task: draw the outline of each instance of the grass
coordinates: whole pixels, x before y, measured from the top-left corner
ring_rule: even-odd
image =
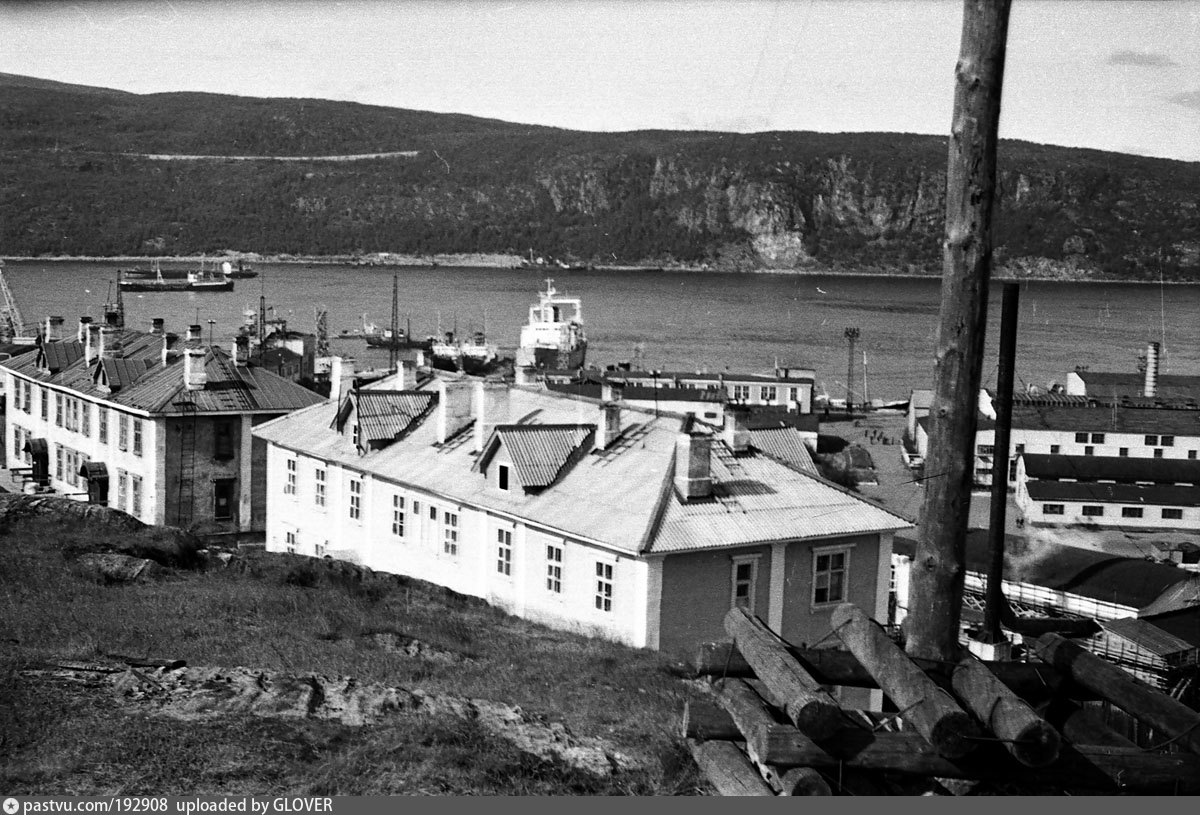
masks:
[[[0,530],[0,788],[16,794],[330,793],[641,794],[693,792],[704,785],[676,735],[680,711],[692,690],[678,679],[679,668],[660,655],[548,629],[429,584],[295,556],[252,553],[219,570],[189,567],[189,551],[158,530],[96,532],[54,517],[27,517]],[[97,659],[110,654],[187,660],[191,665],[246,666],[267,670],[352,676],[361,681],[518,704],[526,713],[564,723],[576,735],[604,737],[618,750],[647,758],[645,769],[601,780],[526,754],[473,723],[431,716],[400,717],[392,723],[355,728],[328,722],[268,720],[236,715],[201,723],[152,718],[120,705],[108,689],[30,676],[21,671],[44,661]],[[77,566],[78,554],[99,549],[137,552],[162,563],[148,581],[110,586]],[[382,646],[375,633],[415,639],[450,656],[444,659],[413,658]]]

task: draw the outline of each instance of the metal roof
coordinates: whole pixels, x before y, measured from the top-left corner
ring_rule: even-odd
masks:
[[[360,436],[363,442],[393,441],[405,433],[415,420],[427,413],[436,400],[434,394],[427,392],[382,391],[360,390],[346,396],[351,402],[360,430]]]
[[[1196,437],[1200,436],[1200,411],[1126,407],[1070,407],[1013,405],[1012,424],[1013,429],[1083,432],[1102,432],[1136,434],[1165,434]]]
[[[348,436],[329,427],[339,406],[329,401],[254,427],[253,434],[286,449],[374,475],[439,500],[469,504],[502,516],[520,517],[531,525],[628,553],[681,551],[739,545],[749,536],[770,540],[792,540],[833,535],[854,535],[909,527],[910,522],[856,495],[755,452],[737,459],[736,467],[720,463],[721,455],[714,450],[714,478],[730,499],[728,516],[690,517],[694,507],[686,507],[676,523],[664,522],[683,507],[671,488],[681,418],[628,407],[620,411],[620,433],[607,449],[594,450],[579,433],[603,422],[598,403],[530,387],[509,387],[507,412],[493,414],[507,429],[520,418],[519,429],[504,431],[514,448],[529,453],[552,437],[557,445],[577,450],[549,486],[537,493],[501,489],[476,471],[482,456],[474,451],[470,433],[438,446],[434,416],[419,421],[402,440],[361,456]],[[493,431],[484,450],[494,450],[501,436]],[[538,427],[549,428],[548,434],[539,436]],[[531,480],[547,481],[541,473]],[[726,449],[718,440],[713,448]]]
[[[793,428],[775,428],[753,429],[749,431],[752,446],[766,455],[780,462],[814,474],[819,472],[801,434]]]
[[[1120,482],[1151,482],[1157,484],[1200,484],[1200,460],[1135,457],[1106,457],[1023,453],[1025,472],[1031,478],[1041,480],[1075,479],[1081,481],[1102,479]]]
[[[563,468],[583,443],[592,439],[596,429],[596,424],[560,425],[521,425],[498,425],[494,431],[495,444],[502,445],[512,460],[516,479],[524,488],[544,488],[554,483]],[[491,457],[486,451],[484,456]]]
[[[1081,379],[1089,396],[1100,399],[1123,398],[1144,399],[1144,374],[1138,373],[1077,371],[1076,373]],[[1164,401],[1173,401],[1200,400],[1200,376],[1169,374],[1158,374],[1155,396],[1150,398]]]
[[[1195,646],[1165,631],[1152,623],[1142,619],[1130,617],[1113,620],[1102,620],[1098,621],[1101,628],[1133,643],[1158,656],[1165,657],[1193,650]]]
[[[1026,482],[1026,488],[1033,501],[1059,501],[1107,503],[1111,504],[1189,507],[1200,506],[1200,488],[1194,486],[1152,485],[1084,482],[1030,480]]]
[[[24,355],[0,362],[0,366],[33,381],[75,392],[101,402],[143,410],[156,416],[194,412],[286,412],[324,401],[321,396],[255,365],[235,366],[226,349],[219,346],[205,347],[197,341],[182,341],[174,337],[124,329],[112,333],[111,340],[120,349],[115,356],[92,360],[90,366],[81,353],[70,365],[56,372],[42,369],[32,355]],[[202,389],[187,391],[183,381],[183,357],[178,352],[183,348],[205,349],[206,384]],[[100,388],[96,381],[96,367],[103,367],[106,374],[124,383],[115,392]],[[44,347],[59,347],[59,352],[70,354],[72,342],[48,343]],[[163,360],[163,344],[168,343],[169,352],[165,364]]]
[[[46,342],[42,344],[37,364],[42,365],[52,373],[56,373],[69,366],[83,356],[83,344],[75,340],[67,341],[63,340]]]

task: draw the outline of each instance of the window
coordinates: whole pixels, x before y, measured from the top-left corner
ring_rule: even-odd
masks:
[[[214,483],[214,520],[232,520],[233,514],[234,479],[216,479]]]
[[[1104,444],[1105,442],[1106,434],[1102,433],[1091,433],[1091,440],[1092,444]]]
[[[1177,520],[1181,520],[1183,511],[1181,508],[1163,508],[1161,513],[1162,519]]]
[[[64,451],[61,445],[56,444],[55,447],[56,469],[56,473],[55,477],[59,480],[64,480]]]
[[[444,513],[443,524],[443,552],[449,555],[456,556],[458,552],[458,515],[447,511]]]
[[[1129,448],[1125,447],[1120,447],[1118,453],[1119,457],[1128,457],[1129,452]]]
[[[1146,446],[1156,446],[1158,443],[1158,435],[1146,435],[1144,438],[1144,442]]]
[[[98,429],[99,443],[108,445],[109,410],[105,407],[98,407]]]
[[[774,386],[762,386],[760,389],[760,399],[765,402],[772,402],[776,400],[777,396],[777,388]]]
[[[214,458],[222,461],[234,458],[233,424],[229,420],[219,420],[214,423]]]
[[[794,402],[799,402],[799,389],[796,387],[789,387],[789,401]]]
[[[356,422],[353,426],[353,443],[356,448],[360,447],[360,425]]]
[[[122,470],[118,470],[118,509],[126,512],[128,504],[128,484],[129,478],[128,473]]]
[[[432,505],[429,508],[429,515],[430,519],[436,521],[437,519],[437,508]]]
[[[1017,476],[1017,461],[1010,461],[1008,467],[1008,479],[1010,482],[1016,480]]]
[[[1075,433],[1075,442],[1080,444],[1084,444],[1088,443],[1089,439],[1089,433]]]
[[[511,576],[512,556],[512,535],[511,530],[497,529],[497,572],[506,576]]]
[[[142,477],[130,474],[130,488],[131,508],[130,513],[136,517],[140,517],[142,510]]]
[[[1063,504],[1042,504],[1042,511],[1044,515],[1064,515],[1065,507]]]
[[[421,505],[419,501],[414,500],[412,503],[412,511],[415,518],[419,523],[419,517],[421,510]]]
[[[351,478],[349,482],[350,499],[349,502],[349,517],[358,521],[361,517],[361,505],[362,483],[360,480]]]
[[[553,593],[562,593],[562,568],[563,552],[562,548],[552,545],[547,545],[547,577],[546,584],[547,590]]]
[[[1061,449],[1060,445],[1050,445],[1050,454],[1054,455],[1055,454],[1059,454]]]
[[[596,609],[607,612],[612,611],[613,581],[613,567],[611,563],[596,562],[596,582],[595,605]]]
[[[1082,508],[1082,515],[1086,517],[1100,517],[1104,515],[1104,506],[1084,505]]]
[[[1155,448],[1153,452],[1153,458],[1164,458],[1164,452],[1162,448]]]
[[[132,420],[133,430],[133,454],[140,457],[143,453],[143,420],[136,418]]]
[[[1025,444],[1016,444],[1014,449],[1016,455],[1020,455],[1024,452],[1025,448]]]
[[[509,490],[509,469],[508,465],[500,464],[497,471],[498,485],[499,489],[504,490]]]
[[[64,397],[60,394],[54,392],[55,410],[55,425],[58,427],[64,427]]]
[[[124,451],[128,450],[128,416],[124,414],[118,414],[118,446],[120,450]]]
[[[297,532],[290,530],[285,532],[285,540],[286,552],[295,554],[297,543]]]
[[[813,604],[825,604],[846,601],[846,581],[848,566],[849,550],[844,549],[837,551],[814,551]]]
[[[81,402],[81,414],[80,431],[82,435],[90,438],[91,430],[91,416],[92,408],[91,403]]]
[[[743,607],[753,612],[755,606],[757,573],[757,558],[742,557],[733,559],[732,568],[732,586],[731,607]]]
[[[1174,445],[1175,436],[1164,435],[1160,437],[1159,444],[1164,447],[1169,447]]]
[[[1084,456],[1090,456],[1094,455],[1094,447],[1089,445],[1090,446],[1085,446],[1084,451]]]
[[[393,536],[403,538],[405,533],[405,500],[403,496],[397,495],[393,495],[393,506],[391,530]]]
[[[326,470],[322,468],[316,468],[314,471],[314,501],[317,506],[322,507],[326,507]]]
[[[1143,509],[1139,507],[1123,507],[1121,512],[1122,518],[1139,518],[1143,517]]]
[[[749,399],[750,395],[750,389],[748,385],[733,385],[733,399],[744,401]]]
[[[283,492],[286,495],[295,495],[297,490],[297,460],[290,458],[286,460],[286,478]]]
[[[1193,449],[1188,451],[1187,459],[1191,460],[1196,460],[1198,451]]]
[[[989,456],[994,454],[994,445],[977,445],[977,454],[981,456]]]

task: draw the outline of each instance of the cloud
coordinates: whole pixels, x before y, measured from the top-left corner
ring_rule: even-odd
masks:
[[[1160,53],[1125,50],[1112,53],[1108,60],[1108,64],[1137,66],[1144,67],[1174,67],[1177,63],[1165,55]]]
[[[1196,110],[1200,110],[1200,89],[1179,93],[1169,97],[1169,101]]]

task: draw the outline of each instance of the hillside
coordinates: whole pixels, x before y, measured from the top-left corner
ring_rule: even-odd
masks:
[[[233,251],[316,255],[474,253],[540,254],[601,264],[684,265],[737,270],[785,268],[936,273],[939,268],[946,139],[908,134],[727,133],[677,132],[584,133],[452,115],[307,99],[258,99],[195,93],[139,95],[0,74],[0,253],[7,255],[179,255]],[[997,251],[1002,269],[1013,276],[1200,279],[1200,164],[1006,141],[1001,148],[1001,191]],[[293,160],[164,160],[150,156],[288,157]],[[305,158],[402,152],[387,158],[348,161]]]

